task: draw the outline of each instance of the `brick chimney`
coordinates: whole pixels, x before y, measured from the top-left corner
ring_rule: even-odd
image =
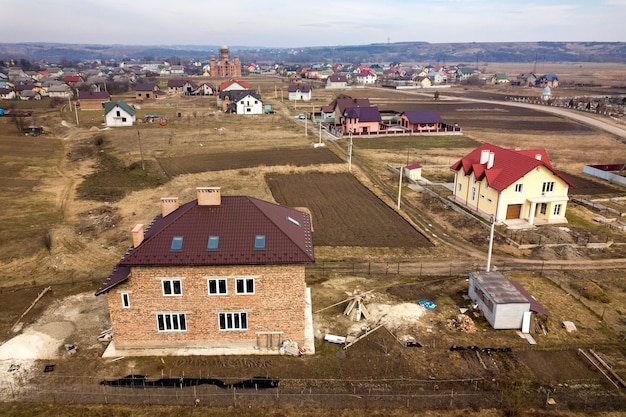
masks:
[[[199,206],[219,206],[221,203],[221,187],[197,187],[197,198]]]
[[[137,224],[132,230],[133,247],[137,247],[141,244],[144,239],[144,225],[142,224]]]
[[[164,217],[171,213],[177,209],[179,208],[179,201],[178,197],[163,197],[161,198],[161,202],[162,216]]]

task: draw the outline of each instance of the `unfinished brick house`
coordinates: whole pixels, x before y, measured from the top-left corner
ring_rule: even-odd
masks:
[[[122,258],[113,272],[97,291],[95,295],[107,294],[115,350],[164,348],[245,349],[265,351],[278,348],[283,340],[290,339],[302,345],[312,332],[310,321],[310,292],[305,283],[305,265],[314,261],[310,216],[303,212],[247,196],[221,196],[220,187],[199,187],[196,199],[180,206],[177,198],[161,198],[162,211],[147,228],[140,224],[133,229],[133,246]]]

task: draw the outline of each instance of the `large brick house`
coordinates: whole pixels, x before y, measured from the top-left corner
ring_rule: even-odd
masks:
[[[161,198],[162,211],[146,230],[140,223],[133,230],[133,246],[122,258],[112,273],[97,291],[96,295],[107,294],[110,315],[114,337],[114,349],[118,354],[147,349],[233,349],[231,353],[266,353],[277,348],[282,341],[289,339],[305,346],[309,354],[313,352],[310,292],[305,283],[305,265],[314,261],[310,216],[303,212],[247,196],[221,196],[220,187],[199,187],[196,199],[180,206],[177,198]]]

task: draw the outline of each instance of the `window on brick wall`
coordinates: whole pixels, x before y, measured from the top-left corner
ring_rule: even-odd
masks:
[[[208,291],[209,295],[222,295],[227,294],[227,280],[225,279],[208,279]]]
[[[218,314],[219,330],[248,330],[247,312],[222,312]]]
[[[130,308],[130,304],[129,295],[128,293],[122,293],[121,296],[122,300],[122,304],[123,308]]]
[[[160,313],[156,315],[157,319],[157,327],[159,332],[182,332],[187,330],[186,321],[186,313]]]
[[[254,283],[254,279],[252,278],[239,278],[237,279],[236,280],[236,293],[239,294],[254,294],[255,292]]]
[[[162,285],[163,295],[168,296],[173,296],[182,295],[182,281],[179,279],[162,279]]]

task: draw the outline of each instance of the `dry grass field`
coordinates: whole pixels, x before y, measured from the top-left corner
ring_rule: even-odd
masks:
[[[78,117],[64,105],[53,109],[44,103],[16,103],[34,112],[28,123],[42,124],[50,134],[37,137],[21,136],[11,118],[0,118],[0,177],[3,185],[0,197],[6,220],[0,227],[0,300],[5,308],[0,316],[1,342],[9,338],[8,330],[45,285],[54,288],[24,319],[24,326],[34,323],[56,299],[95,290],[130,244],[130,231],[134,224],[149,222],[159,210],[159,197],[178,196],[183,202],[195,198],[195,186],[221,186],[225,195],[243,194],[308,209],[313,215],[317,261],[345,259],[425,260],[448,263],[468,261],[482,264],[487,244],[484,230],[457,212],[446,211],[439,200],[403,187],[403,210],[396,215],[397,178],[385,168],[387,164],[421,163],[424,177],[443,182],[450,181],[449,165],[484,141],[507,147],[546,148],[555,168],[581,181],[581,197],[594,196],[601,188],[603,197],[624,196],[625,190],[581,175],[583,164],[617,162],[625,156],[625,145],[613,136],[575,121],[533,110],[456,100],[454,96],[499,97],[508,91],[495,88],[477,92],[452,88],[435,101],[432,95],[381,89],[313,90],[314,101],[303,105],[286,101],[286,80],[259,77],[248,80],[277,114],[242,117],[218,112],[214,98],[174,98],[141,104],[137,119],[156,111],[168,118],[167,126],[142,121],[131,129],[102,129],[100,112],[79,112]],[[342,355],[338,346],[317,341],[318,354],[298,362],[281,356],[245,365],[213,358],[120,360],[113,363],[98,358],[102,347],[85,348],[74,357],[57,359],[57,371],[46,379],[55,392],[69,380],[80,381],[75,389],[101,393],[98,377],[120,377],[134,372],[154,377],[164,372],[197,376],[201,373],[234,378],[267,375],[283,377],[285,392],[321,389],[316,379],[340,379],[327,387],[335,393],[376,389],[376,382],[355,387],[348,379],[418,378],[414,385],[391,384],[391,392],[435,392],[434,381],[447,398],[422,398],[421,416],[435,415],[424,409],[429,404],[441,410],[450,408],[450,391],[472,391],[466,383],[442,381],[479,377],[487,408],[474,396],[459,396],[450,415],[566,415],[570,412],[620,410],[625,403],[623,395],[613,393],[602,376],[582,361],[574,348],[595,347],[622,377],[626,372],[626,356],[620,334],[626,334],[626,298],[621,271],[577,271],[575,262],[623,256],[624,244],[596,252],[559,253],[557,249],[517,250],[504,242],[505,233],[496,241],[495,259],[565,260],[571,262],[572,270],[510,271],[510,278],[522,283],[551,313],[548,335],[537,335],[538,347],[532,347],[512,331],[492,331],[483,319],[475,318],[479,331],[468,335],[445,325],[465,303],[466,277],[424,277],[420,274],[376,275],[312,274],[307,278],[312,289],[314,310],[333,304],[357,287],[375,290],[377,304],[393,306],[428,298],[439,306],[416,322],[404,323],[393,331],[412,335],[424,345],[424,349],[404,349],[382,329]],[[324,140],[326,148],[313,149],[319,132],[296,117],[327,104],[339,93],[368,98],[383,110],[436,109],[447,123],[459,122],[464,136],[434,137],[354,138],[353,171],[347,173],[347,140]],[[592,221],[596,213],[573,204],[568,211],[570,233],[546,228],[546,233],[564,233],[557,239],[594,237],[625,243],[624,232],[612,231]],[[579,69],[542,66],[537,72],[557,72],[562,80],[585,79],[589,73],[615,84],[625,72],[623,66],[607,69],[590,63]],[[64,415],[124,413],[128,415],[181,415],[175,400],[157,410],[118,407],[75,406]],[[300,415],[325,415],[318,401],[299,397],[298,402],[283,401],[281,410],[250,407],[259,415],[293,415],[294,406]],[[350,328],[339,306],[316,316],[320,328],[340,332]],[[415,408],[402,409],[395,398],[392,410],[384,410],[387,399],[365,395],[372,401],[367,412],[372,415],[414,415]],[[202,408],[202,415],[247,414],[248,407],[235,407],[230,399]],[[49,415],[58,409],[41,403],[20,414],[20,405],[9,405],[0,415]],[[473,351],[449,351],[450,346],[511,347],[513,352],[479,356]],[[363,400],[329,396],[328,407],[364,407]],[[554,395],[562,405],[545,409],[545,388],[560,388]],[[51,401],[50,392],[36,394],[37,384],[27,391],[32,400]],[[122,400],[154,403],[159,397],[152,393]],[[569,334],[560,325],[563,320],[574,320],[580,330]],[[100,329],[89,329],[80,340],[87,343]],[[71,401],[76,392],[55,397],[59,401]],[[455,238],[462,251],[441,242]],[[348,222],[362,225],[357,229],[344,228]],[[501,65],[502,71],[513,72],[515,68]],[[394,229],[374,223],[384,220]],[[377,206],[376,213],[364,208]],[[358,415],[345,410],[341,415]],[[576,389],[562,389],[564,383]]]

